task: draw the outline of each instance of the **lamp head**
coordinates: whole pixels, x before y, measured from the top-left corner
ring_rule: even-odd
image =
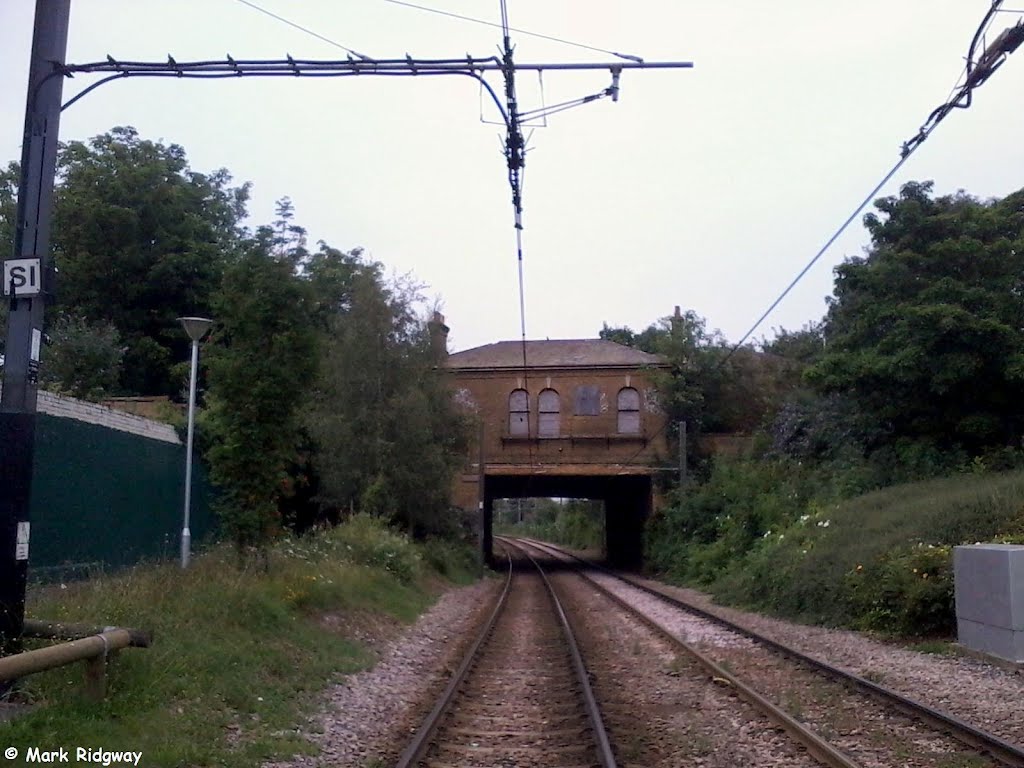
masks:
[[[211,319],[199,317],[180,317],[178,318],[191,340],[197,342],[206,334],[213,322]]]

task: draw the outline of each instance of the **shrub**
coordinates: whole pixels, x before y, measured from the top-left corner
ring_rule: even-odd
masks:
[[[1024,471],[993,475],[963,475],[896,486],[838,503],[809,502],[787,526],[773,531],[744,552],[728,560],[710,587],[717,598],[803,620],[872,629],[904,635],[930,635],[949,632],[954,623],[951,546],[985,540],[1015,541],[1024,537]],[[717,555],[717,542],[690,557],[697,565]],[[692,567],[682,572],[689,578],[702,575]]]
[[[890,550],[868,565],[859,564],[845,575],[842,592],[855,626],[914,636],[926,636],[951,633],[955,629],[954,595],[951,547],[919,544],[913,547]]]
[[[420,571],[420,557],[415,546],[408,536],[389,528],[380,519],[364,514],[356,514],[332,530],[329,535],[337,550],[344,558],[354,563],[384,569],[403,582],[411,582]]]
[[[427,540],[421,544],[424,562],[439,574],[459,583],[467,583],[481,574],[481,563],[475,544],[447,539],[438,538],[434,537]]]

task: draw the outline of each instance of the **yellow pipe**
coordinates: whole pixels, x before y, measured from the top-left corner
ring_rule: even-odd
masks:
[[[65,665],[78,661],[102,657],[113,651],[128,647],[132,639],[128,629],[114,629],[85,638],[0,658],[0,681],[15,679],[31,674]]]

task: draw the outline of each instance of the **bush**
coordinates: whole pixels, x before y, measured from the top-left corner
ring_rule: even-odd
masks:
[[[350,562],[367,566],[383,568],[403,582],[410,583],[420,572],[421,560],[416,548],[408,536],[389,528],[379,519],[363,514],[356,514],[332,530],[329,536],[340,554]]]
[[[951,546],[985,540],[1016,541],[1024,535],[1024,471],[993,475],[965,474],[944,479],[906,484],[870,493],[842,503],[809,503],[789,525],[765,535],[747,551],[729,560],[711,584],[711,591],[720,599],[807,621],[879,630],[904,635],[930,635],[950,632],[954,623]],[[716,554],[712,546],[692,559],[697,565]]]
[[[439,538],[430,538],[421,544],[424,561],[437,573],[458,583],[467,583],[480,575],[481,567],[480,557],[475,544]]]
[[[881,630],[900,634],[925,636],[951,633],[955,628],[954,595],[951,547],[918,544],[914,547],[890,550],[868,565],[858,564],[847,575],[843,583],[842,596],[855,620],[854,625],[860,628]]]

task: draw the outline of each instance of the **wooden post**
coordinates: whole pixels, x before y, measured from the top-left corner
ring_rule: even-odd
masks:
[[[106,696],[107,683],[106,674],[108,655],[105,653],[85,660],[85,688],[87,697],[94,702],[102,702]]]

